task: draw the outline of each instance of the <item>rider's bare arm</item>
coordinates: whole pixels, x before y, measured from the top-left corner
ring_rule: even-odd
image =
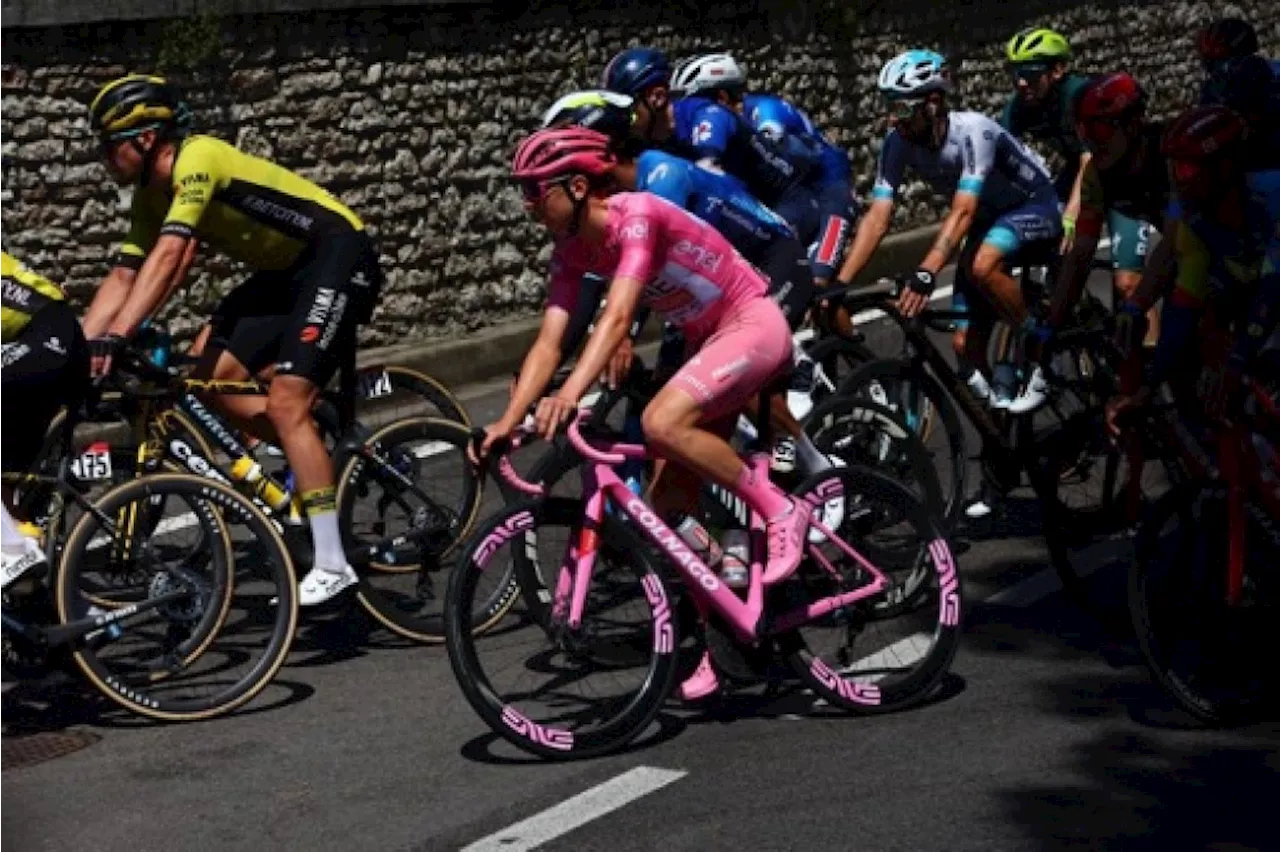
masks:
[[[112,268],[97,289],[82,319],[83,332],[86,338],[93,339],[102,336],[127,300],[137,275],[137,270],[123,265],[119,265]]]
[[[848,286],[863,271],[887,233],[891,223],[894,204],[891,199],[879,198],[872,202],[860,221],[851,247],[837,276],[836,286]]]
[[[1091,162],[1086,160],[1077,179],[1080,190],[1080,210],[1077,219],[1075,239],[1065,256],[1058,277],[1058,283],[1052,296],[1049,317],[1050,326],[1058,328],[1078,298],[1091,269],[1101,231],[1106,215],[1105,200],[1100,182]]]
[[[193,241],[191,237],[174,234],[162,234],[148,255],[131,288],[127,299],[108,326],[107,333],[128,337],[135,333],[142,322],[152,315],[174,291],[179,283],[184,279],[194,258]]]
[[[522,421],[532,405],[539,400],[561,362],[561,344],[570,320],[570,313],[563,308],[552,306],[545,311],[539,333],[522,364],[508,407],[498,422],[504,431],[509,431]]]
[[[963,241],[971,226],[978,208],[978,195],[965,191],[958,191],[954,196],[950,210],[943,222],[936,239],[919,267],[936,274],[945,266],[956,249]]]
[[[610,286],[608,302],[599,318],[582,354],[558,395],[576,401],[580,399],[592,383],[600,376],[619,345],[626,339],[644,287],[644,282],[633,277],[621,276],[614,279]]]

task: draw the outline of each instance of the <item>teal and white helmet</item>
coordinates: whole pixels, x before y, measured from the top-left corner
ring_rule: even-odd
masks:
[[[885,65],[879,75],[878,86],[880,92],[887,99],[892,100],[921,98],[934,92],[949,92],[951,87],[945,58],[936,52],[925,50],[910,50],[895,57]]]

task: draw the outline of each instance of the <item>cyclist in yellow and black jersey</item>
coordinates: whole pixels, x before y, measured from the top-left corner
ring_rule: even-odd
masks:
[[[111,354],[182,284],[201,242],[251,267],[254,274],[222,300],[209,321],[198,375],[238,381],[274,368],[267,397],[226,396],[212,400],[247,431],[282,447],[297,481],[315,540],[315,560],[300,589],[301,605],[320,604],[357,582],[346,560],[335,518],[333,466],[310,414],[318,393],[343,363],[354,358],[357,327],[371,318],[382,282],[377,253],[358,216],[318,185],[272,162],[248,154],[212,136],[189,135],[190,112],[177,89],[159,76],[131,75],[105,85],[90,105],[90,124],[98,136],[103,161],[117,183],[136,186],[129,229],[116,264],[99,289],[84,320],[96,376],[109,372]]]
[[[0,381],[8,412],[0,438],[0,453],[5,471],[27,472],[38,457],[47,428],[61,407],[78,405],[88,380],[88,350],[77,318],[60,287],[22,265],[7,252],[0,252],[0,273],[3,290],[2,324],[3,359]],[[0,517],[0,578],[5,586],[46,559],[36,539],[23,535],[9,513],[12,495],[6,487]],[[21,412],[14,407],[20,400]]]

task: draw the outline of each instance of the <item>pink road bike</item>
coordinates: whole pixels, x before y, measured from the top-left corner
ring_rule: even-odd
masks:
[[[530,436],[525,431],[494,456],[503,477],[531,499],[505,508],[472,534],[450,579],[444,610],[446,645],[453,670],[467,700],[493,731],[523,750],[547,759],[584,758],[617,751],[644,733],[676,687],[681,664],[684,600],[692,602],[722,678],[745,665],[753,671],[789,669],[817,696],[814,704],[865,715],[896,710],[927,700],[947,672],[960,642],[962,594],[953,554],[936,521],[907,487],[875,471],[854,466],[837,468],[809,479],[797,489],[814,518],[804,563],[792,578],[769,588],[762,583],[766,546],[764,519],[751,514],[748,589],[732,591],[641,498],[630,491],[613,468],[628,459],[647,458],[645,446],[621,443],[618,435],[585,438],[580,430],[585,410],[568,427],[568,444],[583,459],[581,498],[552,497],[517,474],[507,454]],[[550,595],[550,618],[534,618],[518,607],[483,637],[472,632],[473,615],[491,585],[508,582],[513,569],[525,595]],[[929,569],[910,606],[880,607],[905,576]],[[822,525],[822,506],[832,500],[844,501],[839,531]],[[767,476],[770,460],[767,452],[752,452],[743,459]],[[534,572],[556,580],[551,593]]]

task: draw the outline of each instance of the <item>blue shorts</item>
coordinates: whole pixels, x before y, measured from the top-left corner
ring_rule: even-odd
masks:
[[[969,270],[980,245],[989,245],[999,250],[1006,267],[1023,263],[1046,263],[1055,257],[1063,235],[1061,218],[1056,197],[1035,198],[1017,208],[1000,213],[979,210],[958,261],[952,298],[952,310],[968,312],[974,320],[990,323],[996,318],[994,308],[979,286],[971,280]],[[956,328],[968,328],[969,320],[957,320]]]
[[[831,280],[839,269],[852,238],[854,223],[857,217],[857,207],[852,187],[848,180],[828,182],[817,191],[819,225],[815,240],[809,245],[809,256],[815,278]]]

